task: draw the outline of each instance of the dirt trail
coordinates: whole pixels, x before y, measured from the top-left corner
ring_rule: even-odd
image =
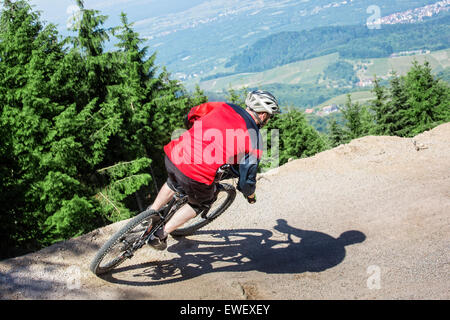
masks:
[[[258,202],[251,206],[240,195],[226,214],[196,235],[183,239],[170,239],[168,251],[160,253],[145,247],[131,260],[106,277],[98,278],[89,272],[88,266],[96,251],[124,222],[111,225],[75,239],[59,243],[35,253],[12,259],[0,261],[0,297],[4,299],[361,299],[450,299],[450,128],[449,123],[411,139],[392,137],[365,137],[307,159],[296,160],[262,175],[258,182]]]

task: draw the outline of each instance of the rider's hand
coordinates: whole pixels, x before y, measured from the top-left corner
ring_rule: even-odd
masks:
[[[256,201],[256,195],[254,194],[252,195],[251,195],[246,198],[247,200],[250,204],[254,204]]]

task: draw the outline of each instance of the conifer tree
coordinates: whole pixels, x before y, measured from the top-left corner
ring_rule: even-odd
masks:
[[[75,25],[77,36],[69,39],[70,48],[63,58],[51,83],[60,88],[61,96],[60,101],[65,104],[64,110],[53,118],[52,138],[49,142],[50,151],[47,157],[48,175],[40,185],[40,190],[46,194],[46,202],[54,204],[46,206],[48,214],[45,231],[50,242],[81,234],[91,229],[102,219],[108,219],[108,215],[103,217],[100,205],[92,196],[103,182],[95,174],[95,170],[101,167],[107,153],[110,138],[120,130],[122,119],[115,109],[115,101],[106,99],[109,85],[116,83],[117,77],[114,72],[114,64],[110,53],[103,53],[104,42],[108,39],[107,32],[101,27],[107,17],[98,16],[98,12],[84,8],[82,1],[78,1],[81,12],[79,23]]]
[[[203,89],[202,91],[200,87],[197,83],[195,86],[195,89],[193,93],[189,98],[189,106],[195,106],[208,102],[208,97],[205,95]]]
[[[332,147],[336,147],[345,142],[345,136],[344,132],[342,128],[337,122],[336,118],[331,118],[328,125],[329,129],[329,136],[328,136],[331,146]]]
[[[326,144],[314,128],[309,125],[303,113],[295,108],[293,108],[286,112],[275,116],[275,118],[269,122],[265,130],[278,129],[280,134],[279,141],[279,157],[280,165],[284,164],[291,158],[303,158],[308,157],[325,150]],[[269,140],[269,151],[271,145]]]
[[[154,107],[153,100],[160,85],[160,80],[155,77],[156,66],[154,66],[155,54],[146,59],[147,47],[140,48],[142,41],[129,24],[126,15],[122,12],[121,17],[122,25],[114,29],[114,34],[119,40],[117,46],[120,50],[115,52],[113,57],[118,75],[118,83],[108,86],[107,101],[113,101],[115,113],[120,116],[122,122],[117,133],[111,136],[108,146],[108,151],[103,162],[108,167],[100,169],[109,183],[96,196],[115,217],[113,221],[122,219],[133,214],[122,204],[126,197],[134,194],[137,205],[131,206],[138,210],[143,210],[145,205],[138,191],[149,184],[152,179],[150,174],[152,161],[148,150],[153,139],[153,131],[151,127],[151,114]],[[117,175],[117,168],[121,168],[121,174]],[[146,188],[144,193],[149,193]]]
[[[404,88],[407,101],[408,109],[404,110],[401,114],[405,120],[406,124],[400,132],[401,135],[408,136],[413,136],[426,130],[428,130],[445,121],[449,121],[449,86],[440,81],[432,75],[432,68],[427,60],[422,66],[415,60],[412,67],[404,78]]]
[[[371,101],[370,106],[374,112],[374,116],[376,125],[376,134],[384,135],[388,135],[392,134],[393,130],[392,115],[391,105],[388,101],[388,96],[386,88],[380,85],[380,80],[375,76],[374,83],[374,87],[372,91],[375,95],[375,99]]]
[[[375,118],[376,116],[370,106],[366,105],[362,105],[360,110],[361,114],[360,118],[361,124],[361,129],[360,136],[374,135],[377,131],[375,122]]]
[[[230,87],[227,92],[226,99],[226,101],[240,106],[245,109],[245,102],[248,91],[248,87],[243,87],[240,89],[236,90]]]
[[[169,73],[164,69],[156,75],[155,54],[147,56],[147,47],[141,48],[142,41],[122,14],[122,25],[114,30],[119,41],[119,50],[110,52],[104,51],[105,43],[112,34],[113,30],[102,27],[107,18],[97,11],[86,9],[81,0],[76,1],[80,8],[79,21],[73,25],[76,36],[61,39],[54,25],[43,25],[26,0],[6,1],[0,17],[0,133],[2,137],[0,148],[2,163],[0,170],[0,199],[2,211],[0,218],[0,256],[5,257],[15,253],[14,248],[30,250],[81,234],[112,221],[128,218],[145,205],[137,192],[151,183],[153,172],[161,182],[166,179],[163,160],[163,145],[170,141],[172,131],[182,125],[182,117],[192,105],[207,101],[199,87],[191,97],[179,82],[170,79]]]
[[[45,242],[44,229],[51,210],[57,210],[54,204],[60,200],[52,191],[62,195],[70,194],[72,181],[67,175],[60,174],[54,179],[48,179],[58,168],[64,166],[59,157],[52,157],[51,143],[56,134],[53,128],[53,119],[65,108],[56,101],[51,80],[64,54],[62,46],[58,41],[55,25],[43,26],[39,20],[39,14],[34,12],[26,1],[8,2],[1,13],[0,22],[0,68],[4,73],[0,80],[1,124],[5,131],[6,143],[1,149],[7,151],[4,158],[8,164],[6,172],[12,173],[12,179],[7,179],[7,191],[0,195],[5,210],[9,211],[8,219],[13,219],[14,223],[8,233],[9,241],[14,244],[10,247],[36,245]],[[67,182],[67,189],[60,188],[61,181]]]
[[[404,136],[405,130],[409,130],[406,128],[411,125],[411,120],[407,116],[406,110],[410,107],[407,101],[407,98],[404,81],[404,77],[401,77],[396,74],[396,72],[392,72],[392,76],[390,80],[389,95],[389,100],[387,104],[387,109],[383,118],[383,124],[385,128],[383,133],[387,135],[391,135]]]
[[[346,121],[345,126],[345,130],[344,130],[347,142],[353,139],[360,137],[362,131],[361,124],[361,106],[357,103],[352,102],[350,94],[347,94],[347,101],[344,108],[341,109],[341,110]]]

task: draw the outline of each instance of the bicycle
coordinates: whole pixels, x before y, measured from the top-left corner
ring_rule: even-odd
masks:
[[[99,250],[91,262],[90,269],[94,274],[99,275],[106,273],[112,270],[128,259],[132,258],[137,250],[143,247],[147,242],[159,228],[164,226],[172,217],[188,200],[187,196],[177,192],[166,206],[157,211],[148,209],[142,212],[133,218],[123,227],[112,236]],[[217,189],[214,202],[210,208],[205,210],[176,230],[170,234],[176,237],[192,235],[199,229],[210,223],[222,214],[233,202],[236,196],[236,191],[235,187],[229,184],[219,182],[227,178],[239,176],[237,172],[231,165],[227,164],[220,167],[217,173],[214,183],[216,183]]]

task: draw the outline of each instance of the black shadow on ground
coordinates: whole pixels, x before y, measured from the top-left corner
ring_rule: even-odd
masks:
[[[271,231],[260,229],[210,230],[196,232],[195,239],[183,238],[176,238],[177,242],[169,247],[168,251],[177,253],[179,257],[168,260],[147,262],[115,269],[110,273],[101,277],[105,280],[113,283],[140,286],[148,286],[166,284],[190,279],[207,273],[218,272],[233,272],[258,271],[270,274],[283,274],[287,273],[296,274],[306,272],[321,272],[340,264],[346,256],[345,246],[365,241],[366,237],[362,232],[353,230],[344,232],[337,238],[321,232],[304,230],[290,226],[285,219],[279,219],[274,229],[278,232],[276,240],[272,239],[274,235]],[[120,279],[123,273],[127,274],[127,279]],[[130,274],[136,280],[129,280]],[[204,236],[207,240],[202,240]]]

